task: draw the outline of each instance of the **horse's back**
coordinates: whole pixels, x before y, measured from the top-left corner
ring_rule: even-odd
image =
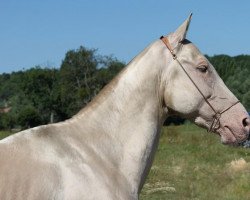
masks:
[[[75,140],[66,135],[60,133],[58,129],[53,126],[47,126],[28,130],[0,141],[0,200],[6,200],[13,199],[17,200],[42,199],[98,199],[131,199],[126,197],[126,180],[114,171],[110,171],[103,165],[99,166],[99,162],[94,162],[98,159],[99,155],[92,153],[91,155],[87,150],[82,155],[78,149]],[[84,149],[90,149],[86,143]],[[124,181],[118,184],[116,179]]]
[[[36,148],[30,145],[30,141],[26,139],[21,137],[12,136],[0,142],[0,199],[3,200],[16,199],[14,200],[33,199],[57,199],[58,193],[57,191],[60,189],[60,174],[58,174],[57,166],[52,163],[47,162],[39,159],[41,155],[40,151],[34,152]]]

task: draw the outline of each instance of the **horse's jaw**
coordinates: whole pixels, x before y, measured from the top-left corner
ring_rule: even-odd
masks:
[[[250,127],[248,126],[244,126],[244,123],[241,122],[246,118],[247,114],[246,110],[245,109],[241,103],[239,103],[230,109],[226,112],[222,114],[219,120],[218,125],[217,127],[211,130],[211,132],[212,132],[219,135],[221,139],[221,143],[223,144],[236,146],[240,144],[241,144],[248,139],[249,135],[249,131]],[[201,115],[194,118],[193,122],[197,125],[208,130],[211,128],[212,118],[212,113],[210,118],[205,117]],[[205,113],[212,112],[207,110]]]

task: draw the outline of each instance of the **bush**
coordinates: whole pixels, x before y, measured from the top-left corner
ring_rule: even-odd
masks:
[[[13,129],[13,124],[15,124],[15,120],[13,116],[9,113],[1,113],[0,116],[0,129],[6,130],[8,129],[9,131],[12,127]]]
[[[18,116],[18,122],[22,127],[23,129],[28,128],[35,127],[42,123],[40,122],[42,121],[40,116],[37,110],[37,109],[32,106],[26,106],[28,107],[24,107],[20,112]]]

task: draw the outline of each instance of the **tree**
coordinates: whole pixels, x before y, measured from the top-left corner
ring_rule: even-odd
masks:
[[[109,57],[105,57],[101,59],[102,65],[103,66],[98,69],[96,77],[98,86],[100,88],[102,88],[110,82],[124,67],[125,65],[124,63],[119,61],[115,58]]]
[[[248,94],[250,86],[250,77],[249,79],[250,71],[250,56],[248,55],[241,55],[233,57],[232,57],[225,55],[220,55],[211,57],[207,56],[207,57],[213,65],[225,83],[228,87],[243,104],[246,108],[246,109],[250,110],[250,108],[248,104]]]
[[[42,123],[40,122],[42,121],[37,109],[32,106],[25,106],[27,107],[23,107],[18,116],[18,121],[19,123],[24,129],[33,127],[37,126]]]
[[[0,114],[0,129],[6,129],[21,125],[25,127],[31,127],[36,125],[59,121],[69,118],[76,113],[90,101],[125,65],[125,64],[110,56],[101,56],[96,54],[96,50],[86,48],[81,46],[77,49],[68,51],[65,56],[60,69],[42,68],[38,66],[24,71],[0,74],[0,107],[12,107],[9,113]],[[250,85],[250,55],[241,55],[233,57],[225,55],[217,55],[211,57],[207,56],[231,91],[236,95],[246,108],[250,111],[250,95],[249,91]],[[174,122],[180,123],[179,119],[172,119],[165,123]]]
[[[38,66],[37,67],[27,70],[25,74],[24,75],[23,80],[21,84],[22,91],[24,92],[24,96],[27,96],[32,106],[35,107],[40,114],[41,122],[44,124],[50,122],[53,117],[56,113],[57,109],[57,105],[59,104],[60,95],[59,82],[59,71],[56,69],[49,69],[47,68],[43,69]]]
[[[250,111],[250,91],[247,92],[247,93],[243,95],[243,99],[242,102],[248,111]]]
[[[99,87],[96,84],[96,74],[98,62],[95,54],[96,50],[90,49],[85,48],[81,46],[78,50],[71,50],[67,52],[60,69],[61,87],[61,98],[62,106],[67,117],[70,117],[78,111],[91,100],[94,95],[99,91]]]
[[[11,130],[13,128],[16,121],[15,122],[15,117],[13,116],[9,113],[1,113],[0,116],[0,129],[9,130]]]

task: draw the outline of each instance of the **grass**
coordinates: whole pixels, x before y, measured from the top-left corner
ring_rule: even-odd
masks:
[[[14,133],[11,132],[9,131],[0,131],[0,140]]]
[[[216,199],[225,200],[250,199],[250,149],[229,147],[221,144],[218,136],[208,133],[204,130],[192,125],[183,125],[181,126],[171,126],[163,128],[160,144],[151,170],[140,196],[141,200],[158,200],[162,199],[181,200],[201,200]]]
[[[174,126],[164,127],[154,162],[149,175],[140,196],[140,200],[163,200],[167,199],[176,200],[206,200],[210,199],[217,200],[241,200],[250,199],[250,149],[229,147],[221,144],[218,136],[208,133],[204,130],[192,125],[184,125],[180,126]],[[1,139],[12,133],[3,130],[0,134]]]

